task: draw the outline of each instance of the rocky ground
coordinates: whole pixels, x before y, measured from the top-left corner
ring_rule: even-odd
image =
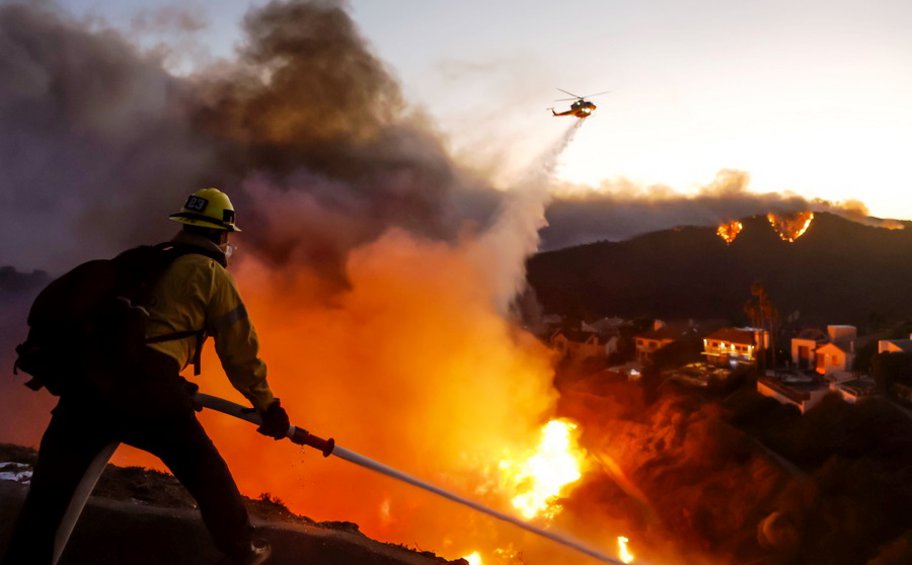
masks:
[[[196,564],[217,563],[220,558],[201,522],[192,499],[171,475],[134,467],[121,468],[109,464],[73,533],[60,564]],[[433,554],[373,540],[360,533],[357,525],[349,522],[318,523],[292,513],[278,500],[267,497],[247,501],[252,518],[262,535],[272,543],[274,551],[272,564],[343,565],[467,565],[464,560],[448,561]],[[31,449],[0,443],[0,555],[4,552],[13,522],[27,491],[31,465],[37,455]]]

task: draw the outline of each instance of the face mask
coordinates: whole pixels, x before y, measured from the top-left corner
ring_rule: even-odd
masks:
[[[230,259],[236,250],[238,246],[228,243],[223,244],[219,245],[219,249],[225,254],[226,260]]]

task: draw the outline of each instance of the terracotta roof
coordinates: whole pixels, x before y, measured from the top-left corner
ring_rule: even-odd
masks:
[[[754,332],[749,330],[728,327],[720,329],[708,335],[705,339],[715,340],[748,345],[755,345]]]

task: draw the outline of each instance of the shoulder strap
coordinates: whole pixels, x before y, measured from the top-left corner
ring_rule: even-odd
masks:
[[[195,336],[196,338],[196,346],[193,358],[194,371],[194,375],[199,375],[201,372],[201,356],[202,350],[206,337],[206,332],[204,328],[199,330],[187,330],[146,338],[145,344],[158,343],[182,339]]]
[[[199,254],[214,260],[224,267],[227,267],[227,261],[224,254],[198,246],[172,242],[165,242],[156,245],[155,249],[166,253],[168,257],[168,264],[182,255],[191,254]],[[206,328],[195,330],[185,330],[152,337],[145,340],[146,344],[178,340],[189,337],[196,336],[196,346],[193,358],[194,375],[199,375],[201,371],[201,355],[206,336]]]
[[[197,254],[202,255],[214,260],[224,267],[227,267],[227,261],[225,255],[221,252],[190,244],[173,242],[169,241],[158,244],[153,248],[167,253],[171,261],[183,255],[190,254]]]

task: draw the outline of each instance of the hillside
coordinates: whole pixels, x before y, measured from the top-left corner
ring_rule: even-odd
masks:
[[[784,318],[797,311],[799,324],[847,323],[867,327],[873,324],[912,319],[912,301],[909,297],[912,279],[912,231],[871,227],[828,213],[818,213],[805,234],[792,244],[780,239],[763,216],[743,218],[744,229],[734,242],[727,245],[711,227],[683,227],[650,233],[622,242],[601,242],[538,254],[527,261],[528,279],[545,311],[587,318],[606,316],[682,318],[724,318],[744,322],[743,306],[750,297],[750,286],[755,280],[763,283]]]
[[[217,563],[220,557],[202,523],[193,500],[172,475],[138,468],[108,465],[93,493],[61,559],[61,564],[98,563],[140,565]],[[467,565],[465,560],[448,561],[429,552],[376,541],[360,533],[358,525],[348,522],[316,522],[290,512],[279,499],[264,493],[259,499],[245,501],[259,535],[269,540],[275,550],[270,563],[275,565],[299,563],[320,565]],[[4,554],[15,517],[24,499],[36,454],[31,449],[0,443],[0,557]]]

